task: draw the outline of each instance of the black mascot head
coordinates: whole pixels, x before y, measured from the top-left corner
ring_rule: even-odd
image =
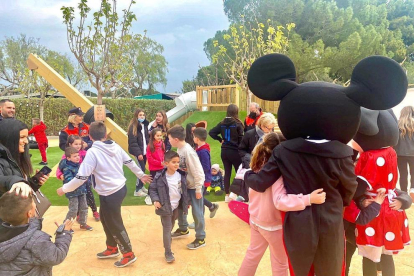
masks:
[[[353,70],[350,85],[346,87],[324,82],[310,82],[299,84],[295,82],[296,74],[294,64],[287,56],[280,54],[269,54],[258,59],[253,63],[248,74],[248,85],[253,94],[264,100],[281,101],[278,112],[278,122],[283,135],[288,139],[296,138],[337,140],[346,144],[354,137],[359,127],[361,114],[360,107],[376,110],[383,110],[393,107],[402,101],[406,94],[408,84],[405,72],[399,64],[391,59],[380,56],[374,56],[366,58],[359,62]]]

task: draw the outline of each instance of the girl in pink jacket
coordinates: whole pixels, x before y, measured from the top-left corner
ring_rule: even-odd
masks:
[[[250,201],[249,205],[251,236],[251,240],[244,259],[238,273],[239,276],[254,276],[260,261],[268,246],[270,247],[271,263],[273,276],[288,276],[288,261],[283,242],[282,219],[281,211],[299,211],[304,209],[312,204],[321,204],[325,202],[326,195],[321,188],[307,195],[297,194],[299,195],[286,194],[282,177],[280,177],[276,182],[263,193],[259,193],[249,188],[249,195]],[[279,136],[275,133],[270,133],[265,135],[262,143],[257,145],[254,150],[250,166],[252,170],[259,171],[264,164],[268,161],[274,148],[279,144]]]
[[[151,131],[150,136],[149,143],[147,147],[147,156],[148,164],[151,176],[154,178],[157,172],[163,169],[164,168],[163,161],[164,163],[165,146],[164,144],[162,130],[158,128],[156,128]]]

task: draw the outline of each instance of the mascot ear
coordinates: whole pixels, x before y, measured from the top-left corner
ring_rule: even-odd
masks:
[[[402,101],[407,93],[408,83],[406,75],[402,67],[396,62],[389,58],[381,56],[371,56],[360,61],[353,70],[350,86],[345,89],[347,96],[362,106],[374,110],[384,110],[394,107]]]
[[[252,65],[249,71],[247,80],[250,91],[256,96],[261,99],[266,100],[276,101],[280,100],[299,85],[295,82],[296,76],[296,71],[293,63],[287,56],[280,54],[270,54],[259,58]]]
[[[373,136],[377,134],[379,132],[378,121],[379,111],[370,110],[365,108],[361,107],[361,122],[358,131],[358,133],[369,136]]]

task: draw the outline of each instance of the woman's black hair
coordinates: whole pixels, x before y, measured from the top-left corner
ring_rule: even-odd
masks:
[[[26,143],[24,153],[19,153],[19,149],[20,131],[29,128],[26,124],[18,120],[14,119],[3,119],[0,123],[0,142],[8,151],[13,159],[17,164],[21,170],[25,177],[29,177],[33,174],[33,169],[31,164],[29,152],[29,147]]]
[[[195,127],[195,124],[193,123],[188,123],[186,126],[186,135],[185,142],[189,144],[193,148],[195,148],[195,145],[193,137],[194,137],[192,130],[193,127]]]

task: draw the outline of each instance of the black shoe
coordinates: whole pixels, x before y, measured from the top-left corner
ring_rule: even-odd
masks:
[[[189,236],[189,231],[188,229],[184,231],[182,231],[179,229],[178,229],[170,235],[172,236],[170,237],[174,238],[178,238],[182,237]]]
[[[211,210],[210,208],[210,218],[214,218],[214,215],[215,217],[217,211],[219,207],[219,204],[215,203],[214,202]]]
[[[193,242],[187,245],[187,248],[191,250],[195,250],[201,247],[204,247],[206,244],[204,238],[203,240],[197,239],[196,238]]]
[[[47,162],[43,162],[43,161],[38,164],[40,165],[48,165],[48,163]]]
[[[165,253],[165,259],[167,263],[171,263],[175,261],[174,254],[171,252],[167,253]]]

